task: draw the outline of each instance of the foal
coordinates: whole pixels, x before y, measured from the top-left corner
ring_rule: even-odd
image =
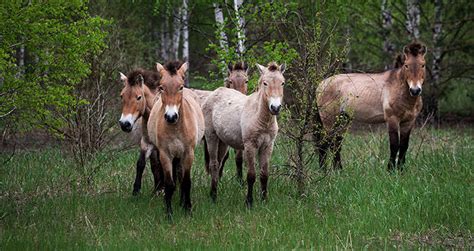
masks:
[[[190,197],[191,183],[191,169],[194,158],[194,151],[204,134],[204,121],[202,112],[200,107],[193,97],[193,93],[189,90],[184,90],[184,79],[188,64],[185,63],[180,66],[178,62],[169,62],[164,68],[161,64],[157,63],[157,69],[161,76],[159,89],[161,97],[153,106],[148,123],[148,131],[151,142],[155,145],[159,152],[160,161],[163,169],[165,190],[165,200],[167,212],[170,219],[172,214],[171,201],[175,188],[176,177],[178,173],[182,177],[177,177],[181,182],[181,204],[187,210],[191,210],[191,201]]]
[[[147,127],[148,120],[155,96],[155,92],[160,80],[159,73],[140,69],[136,69],[128,74],[128,77],[121,73],[120,76],[123,86],[120,96],[122,100],[122,115],[119,121],[121,128],[124,132],[131,132],[137,122],[141,125],[141,132],[140,153],[136,168],[136,176],[133,188],[133,195],[137,195],[140,191],[143,172],[146,165],[146,159],[150,157],[150,165],[154,178],[155,184],[153,192],[159,190],[162,185],[160,172],[161,168],[156,151],[153,151],[153,147],[148,136]]]
[[[251,207],[253,203],[253,187],[256,178],[255,169],[255,159],[258,154],[260,169],[261,192],[262,199],[266,199],[267,193],[268,168],[273,148],[273,144],[278,131],[278,126],[276,118],[280,111],[283,94],[284,77],[282,75],[285,69],[285,65],[280,66],[275,63],[271,63],[266,67],[257,64],[261,76],[259,80],[258,91],[248,96],[244,95],[237,91],[227,88],[219,88],[210,94],[203,106],[206,124],[205,134],[208,146],[210,160],[211,182],[211,198],[215,201],[217,197],[217,189],[220,166],[229,146],[236,149],[243,150],[243,155],[248,171],[247,175],[248,191],[246,201],[247,206]]]
[[[330,137],[320,150],[320,165],[324,168],[326,155],[328,150],[335,151],[334,168],[341,168],[340,152],[342,141],[342,134],[347,128],[348,123],[340,120],[351,119],[368,124],[387,123],[390,142],[390,157],[388,165],[389,170],[394,170],[398,152],[398,161],[397,166],[401,169],[404,163],[409,142],[410,133],[415,124],[415,120],[422,107],[421,92],[425,77],[425,61],[426,47],[419,43],[415,42],[403,47],[403,60],[396,64],[402,67],[377,74],[340,74],[324,80],[318,88],[319,95],[317,100],[323,125],[330,132]]]

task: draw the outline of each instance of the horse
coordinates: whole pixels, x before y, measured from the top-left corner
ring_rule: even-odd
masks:
[[[238,62],[234,64],[230,63],[228,65],[228,76],[224,82],[224,86],[228,88],[234,89],[246,95],[247,94],[248,80],[248,65],[244,62]],[[241,150],[235,150],[236,174],[237,178],[240,183],[244,182],[243,181],[242,176],[243,154]],[[202,107],[207,98],[213,91],[198,90],[192,89],[197,94],[199,103]],[[209,154],[207,150],[207,144],[204,139],[204,149],[205,165],[207,173],[210,173],[209,166]],[[222,177],[224,167],[230,153],[227,152],[222,162],[220,167],[219,176]]]
[[[148,122],[148,133],[151,141],[158,151],[161,164],[162,164],[165,195],[164,197],[168,216],[170,220],[172,215],[171,201],[175,188],[175,183],[177,179],[181,182],[181,204],[186,211],[190,212],[192,206],[190,197],[191,183],[191,168],[193,163],[195,147],[199,144],[204,134],[204,119],[200,106],[195,100],[194,95],[190,89],[184,89],[184,79],[188,66],[187,62],[181,65],[179,62],[169,62],[164,66],[157,62],[157,69],[161,76],[159,91],[160,98],[155,103],[152,108]]]
[[[268,169],[274,142],[278,132],[278,126],[276,117],[279,113],[282,104],[285,66],[272,62],[267,67],[257,64],[261,76],[258,83],[258,91],[248,96],[230,88],[220,87],[210,94],[203,106],[203,111],[206,123],[205,134],[210,159],[209,166],[211,173],[211,189],[210,196],[214,202],[217,198],[217,188],[219,176],[219,169],[229,146],[235,149],[243,150],[243,158],[248,169],[247,176],[247,184],[248,188],[246,200],[247,207],[252,207],[253,201],[253,187],[256,178],[255,169],[255,160],[258,153],[259,158],[261,191],[262,200],[266,199],[267,193]]]
[[[403,58],[398,58],[395,64],[398,68],[375,74],[342,74],[330,77],[322,81],[318,88],[318,95],[317,102],[323,126],[329,134],[319,151],[321,167],[325,168],[326,157],[328,152],[334,152],[333,168],[338,169],[342,168],[340,153],[344,133],[347,129],[349,120],[370,124],[387,123],[390,145],[390,158],[388,164],[388,170],[393,171],[397,166],[401,171],[405,160],[409,142],[410,133],[415,125],[415,121],[422,108],[422,100],[421,96],[422,88],[425,78],[425,57],[427,50],[426,46],[418,42],[414,42],[403,47]],[[398,153],[398,162],[396,162]]]
[[[147,124],[155,95],[156,90],[159,83],[160,75],[156,72],[141,69],[137,69],[130,72],[127,76],[120,72],[120,78],[123,85],[120,95],[122,102],[122,114],[119,122],[121,129],[125,132],[130,133],[135,127],[140,127],[141,140],[140,141],[140,152],[136,167],[136,174],[135,181],[133,185],[133,195],[138,195],[141,189],[142,176],[146,165],[146,159],[150,159],[151,170],[153,174],[155,183],[153,193],[162,188],[163,184],[162,180],[161,167],[158,159],[157,152],[153,150],[153,146],[150,141],[147,130]]]

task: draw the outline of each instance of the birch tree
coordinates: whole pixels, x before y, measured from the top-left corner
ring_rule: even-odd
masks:
[[[173,57],[174,60],[178,59],[179,53],[178,49],[179,49],[181,30],[181,25],[182,9],[180,8],[174,11],[173,20],[173,32],[171,49],[171,53]]]
[[[413,40],[419,40],[420,36],[419,25],[420,27],[420,5],[419,0],[407,0],[407,15],[406,28],[412,39]]]
[[[214,10],[216,23],[218,31],[219,46],[220,46],[221,51],[225,53],[228,53],[228,43],[227,36],[224,30],[224,26],[225,26],[224,22],[224,18],[222,9],[218,3],[214,3]],[[225,61],[221,61],[221,72],[223,76],[226,76],[226,63]]]
[[[245,20],[243,16],[241,15],[240,10],[242,6],[243,0],[234,0],[234,8],[235,14],[237,21],[237,32],[238,46],[237,51],[240,58],[242,57],[245,51],[245,38],[246,40],[245,33]]]
[[[188,6],[188,0],[183,0],[182,15],[182,34],[183,40],[182,53],[182,57],[184,62],[189,62],[189,29],[188,24],[189,26]],[[189,88],[189,78],[185,78],[185,86]]]
[[[393,23],[392,18],[392,14],[388,6],[387,0],[382,0],[381,8],[382,20],[382,26],[383,46],[383,50],[388,56],[392,57],[394,53],[394,45],[390,40],[390,36],[392,28]],[[386,70],[390,68],[391,67],[391,63],[386,62],[385,67]]]

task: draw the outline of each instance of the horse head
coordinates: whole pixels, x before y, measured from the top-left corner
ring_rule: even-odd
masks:
[[[168,123],[173,124],[177,123],[180,115],[179,113],[183,98],[183,92],[185,75],[188,68],[188,63],[181,64],[178,62],[169,62],[164,66],[159,63],[158,62],[156,66],[158,71],[161,75],[161,78],[159,87],[159,91],[161,94],[162,103],[165,110],[164,115],[165,119]]]
[[[230,64],[229,62],[228,69],[228,75],[225,86],[236,90],[244,94],[247,94],[248,76],[247,72],[248,70],[248,65],[243,62],[239,62],[234,65]]]
[[[283,75],[286,67],[285,64],[279,65],[271,61],[266,68],[258,63],[257,66],[260,72],[260,77],[258,86],[259,90],[263,92],[264,99],[268,102],[268,107],[272,115],[278,115],[280,111],[282,105],[283,91],[283,87],[285,83],[285,79]]]
[[[406,82],[409,88],[409,92],[411,96],[419,96],[422,91],[422,86],[424,82],[425,78],[425,55],[427,51],[427,47],[417,42],[414,42],[404,47],[403,52],[404,59],[403,61],[403,65],[401,68],[401,76]]]

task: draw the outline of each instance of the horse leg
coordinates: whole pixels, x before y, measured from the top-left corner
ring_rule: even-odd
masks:
[[[162,190],[164,187],[163,176],[163,172],[160,161],[159,160],[158,151],[155,149],[153,149],[150,156],[150,162],[151,168],[154,178],[154,185],[153,194],[154,194],[158,191]]]
[[[225,163],[227,160],[229,156],[229,151],[226,151],[225,155],[222,160],[220,165],[219,172],[219,177],[222,177],[223,172],[225,164]]]
[[[208,174],[210,174],[209,164],[210,158],[208,149],[207,144],[207,142],[204,136],[203,140],[204,146],[204,153],[205,165],[205,169]]]
[[[341,152],[342,146],[343,137],[342,135],[338,135],[335,137],[334,144],[334,150],[333,148],[334,155],[334,159],[333,166],[334,170],[342,170],[341,156]]]
[[[400,125],[400,146],[398,160],[397,167],[402,171],[405,160],[406,154],[408,147],[409,143],[409,139],[412,127],[413,127],[413,123],[405,123]]]
[[[392,119],[392,120],[387,120],[390,145],[390,157],[388,165],[388,169],[389,171],[393,171],[395,167],[395,163],[398,151],[400,146],[399,141],[399,124],[397,120]]]
[[[210,193],[211,199],[215,202],[217,198],[217,188],[219,173],[219,163],[220,163],[218,158],[219,146],[219,141],[220,141],[216,134],[212,134],[212,135],[206,138],[207,143],[207,147],[209,155],[209,168],[211,176],[211,189]]]
[[[235,153],[236,171],[236,175],[239,182],[241,185],[243,182],[242,168],[243,162],[243,151],[241,150],[237,150],[236,148]]]
[[[160,161],[163,168],[164,180],[165,191],[165,195],[164,198],[167,212],[168,218],[171,222],[172,218],[172,211],[171,202],[173,194],[175,190],[175,183],[173,179],[173,166],[172,161],[164,152],[160,152],[159,157],[160,155]]]
[[[140,191],[141,187],[142,176],[146,165],[146,152],[145,150],[141,150],[140,153],[136,166],[136,176],[135,181],[133,187],[133,195],[138,195]]]
[[[319,165],[321,169],[325,172],[327,171],[326,164],[326,158],[329,151],[330,150],[329,145],[327,142],[322,142],[318,148],[319,154]]]
[[[273,148],[273,145],[271,141],[269,145],[265,145],[260,148],[259,155],[260,176],[261,188],[261,196],[262,200],[266,200],[267,196],[267,185],[269,173],[268,172],[269,163],[270,161]]]
[[[188,212],[190,212],[192,207],[190,196],[191,184],[191,169],[194,158],[194,152],[192,149],[190,152],[186,154],[181,163],[182,168],[182,172],[181,191],[182,205],[184,209]]]
[[[246,200],[246,204],[248,208],[251,208],[253,204],[253,188],[255,181],[256,177],[255,170],[255,160],[256,150],[254,146],[250,144],[246,144],[244,148],[244,159],[246,163],[248,171],[247,174],[247,180],[248,190]]]

